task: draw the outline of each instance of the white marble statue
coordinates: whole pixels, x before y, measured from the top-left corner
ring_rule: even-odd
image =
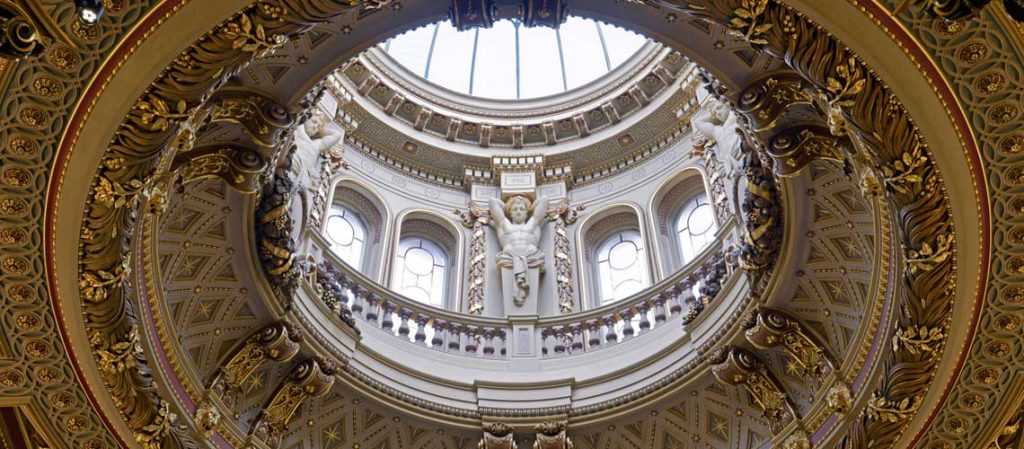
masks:
[[[698,131],[711,141],[717,142],[716,153],[719,159],[730,168],[735,168],[736,164],[730,163],[730,161],[742,161],[741,144],[741,138],[739,134],[736,114],[732,112],[728,104],[711,96],[707,101],[705,107],[693,116],[691,123],[692,128]]]
[[[490,198],[489,205],[491,218],[490,223],[494,226],[501,249],[496,258],[496,263],[502,273],[502,287],[506,308],[510,302],[520,308],[531,299],[530,309],[536,309],[537,288],[539,284],[539,275],[544,269],[545,255],[539,248],[543,226],[548,207],[548,199],[541,195],[533,206],[531,214],[531,200],[525,196],[518,195],[511,197],[506,204],[497,198]]]
[[[340,160],[340,149],[336,149],[335,145],[344,137],[343,131],[329,126],[327,119],[320,111],[315,111],[295,134],[296,154],[291,169],[297,183],[309,187],[315,187],[322,171],[321,156],[329,161]]]

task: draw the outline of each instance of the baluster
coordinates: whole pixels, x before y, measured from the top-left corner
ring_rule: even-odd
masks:
[[[641,334],[649,330],[651,326],[648,315],[650,309],[649,305],[645,302],[638,304],[637,308],[640,316],[640,320],[639,325]]]
[[[666,315],[665,304],[666,300],[663,294],[658,293],[653,297],[653,301],[655,305],[655,311],[654,315],[655,321],[655,325],[661,324],[666,321]]]
[[[376,293],[372,293],[366,298],[367,305],[366,316],[366,320],[369,322],[376,323],[379,317],[380,297]]]
[[[504,358],[507,353],[507,336],[508,334],[505,329],[499,329],[498,334],[500,346],[500,355]]]
[[[381,321],[382,328],[392,332],[395,330],[393,318],[393,314],[397,306],[391,302],[385,301],[383,305],[382,322]]]
[[[342,304],[347,306],[349,303],[349,290],[353,285],[353,281],[342,273],[338,273],[336,278],[341,288],[341,294],[339,298],[338,298]],[[340,313],[340,309],[338,312]]]
[[[570,328],[572,335],[571,352],[575,352],[580,351],[584,348],[584,344],[582,326],[579,324],[572,324]]]
[[[364,309],[364,305],[365,297],[367,291],[363,286],[356,285],[352,290],[354,298],[351,308],[354,316],[361,316]]]
[[[409,319],[412,314],[412,310],[404,308],[399,312],[400,325],[399,326],[398,333],[400,336],[407,337],[410,331],[409,324]]]
[[[428,315],[422,314],[418,314],[416,319],[417,329],[414,338],[416,342],[420,344],[425,345],[426,339],[426,326],[430,319]]]
[[[620,312],[620,316],[623,322],[623,340],[631,338],[635,335],[635,331],[633,326],[632,319],[634,315],[633,311],[631,309],[627,309]]]
[[[606,315],[603,319],[605,326],[606,330],[605,337],[605,341],[610,344],[617,342],[618,336],[614,328],[616,323],[615,315]]]
[[[485,328],[483,331],[484,341],[483,354],[491,356],[495,353],[494,342],[494,332],[495,332],[493,328]]]
[[[675,316],[679,314],[682,310],[682,306],[678,299],[681,292],[681,289],[675,286],[669,288],[668,293],[670,297],[669,304],[669,310],[670,316]]]
[[[588,330],[589,337],[588,342],[588,348],[595,348],[601,346],[600,325],[598,320],[590,320],[586,322]]]
[[[554,353],[557,355],[564,355],[566,350],[564,339],[564,328],[560,326],[554,329],[553,328],[554,340]]]
[[[461,352],[461,342],[462,326],[457,323],[451,323],[449,328],[451,333],[449,333],[450,339],[448,345],[450,352]]]
[[[547,338],[549,330],[545,328],[539,328],[539,334],[540,338],[541,348],[542,357],[547,356],[549,352],[548,349],[548,345]]]
[[[479,329],[474,326],[467,326],[466,329],[467,342],[465,346],[466,352],[472,354],[476,354],[478,346],[478,331]]]
[[[431,340],[431,346],[443,350],[444,348],[444,342],[447,335],[447,323],[442,320],[434,320],[433,327],[435,332]]]

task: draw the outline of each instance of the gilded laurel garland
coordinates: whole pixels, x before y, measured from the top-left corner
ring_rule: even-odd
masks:
[[[468,286],[467,295],[467,311],[471,314],[483,314],[486,283],[485,277],[487,258],[486,233],[485,229],[489,219],[489,212],[475,203],[471,203],[470,207],[466,210],[456,210],[455,212],[461,219],[463,225],[471,230]]]
[[[904,247],[920,251],[926,244],[933,248],[953,232],[947,201],[941,187],[942,182],[908,114],[888,88],[859,61],[853,53],[807,19],[775,1],[709,2],[703,5],[664,0],[650,2],[686,12],[696,17],[730,25],[737,34],[748,37],[751,43],[783,59],[812,86],[820,91],[830,106],[829,117],[833,130],[847,130],[871,152],[861,155],[875,171],[884,171],[883,167],[891,168],[891,176],[885,176],[890,207],[896,211],[897,231]],[[912,270],[909,265],[904,272],[903,285],[907,290],[907,297],[900,309],[898,320],[902,326],[946,327],[955,279],[952,268],[955,257],[950,256],[922,271]],[[906,376],[903,372],[932,373],[936,365],[934,358],[904,351],[889,352],[884,374],[875,387],[875,395],[885,401],[899,403],[905,399],[923,395],[931,380],[924,382],[917,376]],[[884,420],[865,412],[861,421],[855,423],[844,443],[847,447],[862,447],[870,442],[874,447],[891,447],[900,436],[907,423],[906,419]]]
[[[220,176],[240,187],[245,183],[245,173],[259,174],[275,156],[277,141],[290,121],[286,112],[274,108],[265,123],[284,123],[275,131],[266,133],[250,119],[260,115],[239,105],[223,104],[214,117],[237,122],[257,136],[269,134],[270,139],[254,151],[203,151],[190,161],[182,161],[167,145],[181,126],[197,112],[225,80],[255,58],[265,55],[290,37],[306,31],[315,24],[350,10],[350,5],[324,1],[314,2],[259,2],[236,15],[181,54],[137,102],[112,140],[96,178],[82,230],[79,254],[83,296],[91,296],[84,309],[95,351],[112,353],[123,345],[134,322],[123,283],[115,282],[127,256],[126,245],[133,233],[140,193],[159,180],[160,161],[175,159],[175,168],[187,163],[194,168],[182,170],[189,178]],[[156,390],[143,356],[135,364],[124,370],[106,371],[105,382],[131,428],[149,445],[178,445],[176,438],[167,438],[168,432],[152,430],[171,420]]]
[[[549,211],[548,218],[554,220],[554,259],[556,282],[556,294],[560,312],[564,314],[573,312],[576,298],[574,287],[573,270],[572,266],[570,242],[567,227],[575,222],[583,208],[582,206],[570,207],[567,201],[554,206],[554,211]]]

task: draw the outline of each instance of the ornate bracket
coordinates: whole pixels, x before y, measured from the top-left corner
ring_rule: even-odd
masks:
[[[233,408],[238,395],[243,391],[255,372],[267,362],[286,362],[295,356],[300,348],[301,335],[284,322],[277,322],[264,327],[248,337],[243,344],[228,360],[217,373],[210,384],[209,390],[215,395],[229,408]]]
[[[566,434],[566,430],[567,426],[565,422],[552,421],[539,424],[535,428],[536,432],[536,439],[532,449],[574,449],[575,446]]]
[[[319,396],[329,391],[334,382],[335,367],[325,361],[314,358],[305,361],[298,365],[280,385],[266,406],[260,414],[249,437],[261,441],[271,448],[275,448],[279,446],[288,424],[294,417],[299,406],[308,399]]]
[[[813,105],[813,97],[807,93],[808,85],[800,76],[794,73],[779,73],[755,82],[742,91],[736,104],[735,111],[746,116],[753,132],[762,132],[774,128],[792,107],[809,107]]]
[[[795,409],[790,402],[787,393],[781,385],[754,354],[748,350],[737,347],[725,347],[711,357],[711,369],[717,379],[721,382],[728,385],[742,385],[747,391],[768,420],[770,429],[774,434],[778,434],[791,422],[798,419]]]
[[[820,381],[824,380],[825,376],[834,371],[834,367],[828,358],[825,351],[804,329],[801,324],[789,315],[782,311],[770,309],[758,309],[754,314],[753,319],[747,323],[745,335],[748,341],[757,348],[766,349],[781,347],[799,366],[800,374],[810,374]]]
[[[483,436],[477,445],[478,449],[516,449],[516,445],[514,441],[514,433],[512,427],[506,424],[497,422],[487,423],[482,426]]]

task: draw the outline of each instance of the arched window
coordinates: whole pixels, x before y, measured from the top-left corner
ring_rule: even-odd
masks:
[[[437,307],[445,307],[445,301],[448,261],[448,256],[439,245],[427,239],[415,236],[403,237],[399,242],[392,288],[399,293],[411,299]]]
[[[366,227],[363,221],[357,213],[339,204],[335,204],[331,207],[326,226],[326,234],[332,251],[343,261],[355,269],[361,272],[366,238]]]
[[[714,240],[717,227],[715,221],[714,212],[706,194],[699,194],[687,201],[680,210],[676,220],[676,229],[682,262],[684,265],[695,258],[706,245]]]
[[[649,283],[643,242],[640,232],[634,229],[624,229],[613,234],[602,242],[597,248],[595,261],[599,287],[599,296],[601,305],[623,299],[646,288]]]

